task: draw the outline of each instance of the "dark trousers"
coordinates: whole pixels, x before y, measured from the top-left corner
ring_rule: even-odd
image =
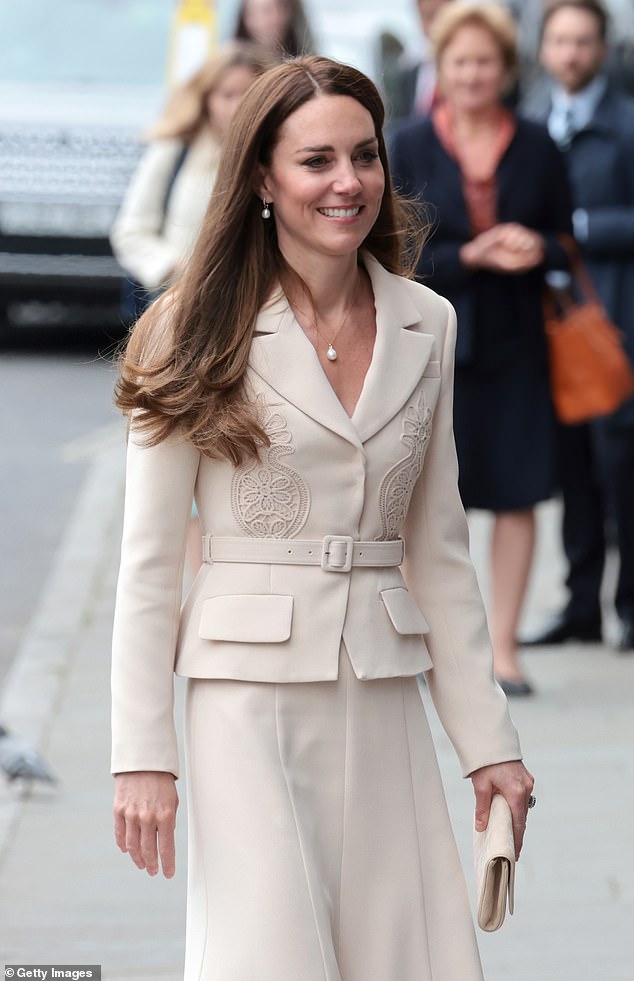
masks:
[[[561,488],[564,508],[563,525],[563,543],[569,569],[566,583],[569,591],[567,614],[572,620],[584,622],[600,620],[600,590],[604,567],[607,538],[616,546],[619,558],[619,571],[615,599],[615,607],[620,617],[634,617],[634,427],[617,423],[613,417],[574,426],[560,426],[558,439]]]

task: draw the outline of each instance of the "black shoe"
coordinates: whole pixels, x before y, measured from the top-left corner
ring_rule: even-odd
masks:
[[[616,650],[621,653],[625,653],[634,652],[634,617],[625,617],[620,620],[619,631],[615,646]]]
[[[601,622],[597,620],[581,621],[574,620],[565,613],[561,613],[556,616],[550,622],[542,631],[531,637],[519,639],[519,643],[523,646],[541,646],[561,644],[569,640],[579,641],[585,643],[594,643],[601,642],[602,638]]]
[[[526,681],[515,681],[508,679],[497,677],[496,681],[507,697],[528,696],[534,694],[534,688]]]

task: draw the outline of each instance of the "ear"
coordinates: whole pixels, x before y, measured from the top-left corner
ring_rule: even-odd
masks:
[[[259,165],[255,177],[253,184],[253,189],[254,191],[260,199],[265,199],[271,204],[273,200],[268,171],[263,165]]]

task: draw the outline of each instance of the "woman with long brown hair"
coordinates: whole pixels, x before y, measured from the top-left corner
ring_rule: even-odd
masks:
[[[210,207],[194,253],[182,280],[147,312],[132,333],[118,387],[117,402],[130,417],[125,522],[113,644],[113,757],[116,840],[140,869],[173,875],[178,752],[172,712],[174,671],[187,677],[185,736],[189,834],[188,912],[185,978],[251,981],[482,981],[464,882],[416,677],[421,670],[476,794],[476,826],[485,827],[493,792],[503,793],[512,809],[519,855],[533,781],[524,767],[503,694],[493,681],[485,618],[469,556],[464,514],[459,503],[451,418],[455,315],[446,300],[404,277],[416,262],[405,207],[391,189],[382,131],[383,105],[375,86],[355,69],[311,56],[282,64],[258,80],[246,94],[228,134]],[[203,527],[203,566],[180,612],[184,532],[194,494]]]

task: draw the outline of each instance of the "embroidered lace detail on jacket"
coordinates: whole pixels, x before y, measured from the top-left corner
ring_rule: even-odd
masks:
[[[425,401],[424,393],[422,391],[417,402],[409,405],[405,412],[400,440],[408,448],[408,453],[387,472],[380,486],[379,503],[382,531],[378,540],[390,540],[398,537],[407,513],[414,486],[422,469],[425,454],[432,430],[432,413]]]
[[[265,411],[263,424],[272,443],[261,451],[259,459],[240,466],[235,472],[232,482],[232,510],[237,523],[248,536],[260,538],[279,537],[291,537],[299,532],[307,520],[310,508],[310,495],[307,485],[299,473],[282,462],[282,458],[295,452],[292,443],[292,438],[285,419],[280,413]]]

